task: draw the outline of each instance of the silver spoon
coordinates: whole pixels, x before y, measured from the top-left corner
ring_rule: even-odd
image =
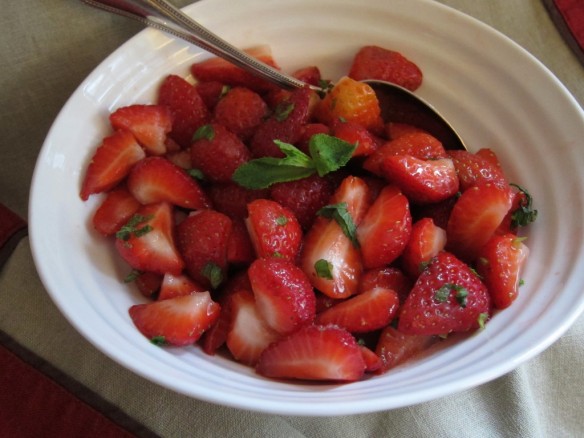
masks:
[[[202,26],[165,0],[81,0],[88,5],[136,20],[146,25],[171,34],[196,45],[252,73],[285,89],[291,89],[305,87],[305,83],[281,72],[250,56],[232,45]],[[429,104],[405,88],[388,82],[376,80],[366,80],[378,97],[384,121],[410,123],[427,131],[441,141],[446,149],[466,149],[464,142],[448,122]],[[320,87],[309,85],[314,90],[323,91]]]

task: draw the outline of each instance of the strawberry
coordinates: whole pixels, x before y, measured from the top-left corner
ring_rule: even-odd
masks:
[[[294,332],[303,326],[312,322],[315,315],[315,295],[309,280],[300,268],[288,261],[279,259],[258,259],[252,263],[248,271],[248,275],[256,302],[257,310],[261,316],[271,328],[280,334],[284,335]]]
[[[225,344],[227,337],[232,325],[232,312],[231,310],[233,297],[244,292],[251,295],[251,285],[248,278],[246,270],[233,273],[221,287],[219,291],[219,303],[221,307],[221,313],[215,324],[204,333],[201,342],[202,348],[205,353],[212,355]],[[241,340],[242,345],[245,340]],[[261,323],[265,326],[265,322]],[[245,336],[244,332],[241,336]]]
[[[330,129],[327,125],[320,123],[307,123],[300,128],[300,134],[296,144],[296,147],[306,154],[309,154],[309,145],[311,137],[316,134],[330,134]]]
[[[330,126],[337,120],[341,119],[359,124],[366,128],[373,131],[382,129],[381,112],[376,94],[368,84],[360,82],[346,76],[341,78],[327,95],[320,101],[315,110],[315,116],[317,120]]]
[[[267,377],[346,382],[355,381],[363,376],[366,365],[359,346],[351,334],[345,330],[334,326],[314,326],[310,325],[279,341],[272,344],[262,353],[256,366],[256,371],[260,374]]]
[[[246,88],[240,87],[235,87],[230,90],[219,100],[214,109],[213,116],[215,122],[223,125],[232,132],[239,136],[243,140],[249,139],[257,127],[263,120],[267,114],[268,110],[267,104],[263,100],[260,95]]]
[[[477,264],[477,271],[487,286],[495,308],[502,309],[508,307],[517,298],[520,281],[520,274],[527,259],[529,254],[529,249],[523,242],[524,239],[512,234],[507,234],[503,235],[494,235],[480,251]]]
[[[173,117],[172,131],[168,135],[183,148],[190,146],[193,135],[199,127],[209,122],[210,118],[210,113],[201,97],[198,93],[194,86],[181,77],[174,75],[169,75],[164,80],[159,90],[158,99],[158,104],[163,105],[168,107]]]
[[[244,219],[247,215],[247,205],[257,199],[261,199],[268,198],[270,194],[269,190],[253,190],[245,188],[235,183],[218,183],[210,186],[207,191],[214,207],[218,211],[232,218]]]
[[[231,87],[220,82],[211,80],[211,81],[198,82],[195,85],[196,90],[204,102],[209,111],[212,112],[219,101],[231,88]]]
[[[123,187],[119,187],[107,193],[105,198],[95,212],[93,216],[92,221],[95,230],[105,236],[109,236],[115,234],[134,214],[140,208],[140,203],[129,193],[127,189]]]
[[[309,121],[311,101],[315,93],[307,87],[291,91],[289,96],[278,104],[271,116],[259,125],[252,137],[249,146],[253,157],[257,158],[266,156],[277,157],[283,157],[284,155],[280,149],[274,144],[274,140],[279,140],[286,143],[294,144],[300,139],[301,133],[301,127]]]
[[[412,91],[416,90],[421,85],[423,78],[422,73],[418,66],[398,52],[375,46],[364,46],[359,50],[355,56],[348,75],[355,80],[376,79],[394,83]]]
[[[424,268],[425,264],[427,263],[441,251],[443,250],[446,244],[446,231],[440,227],[436,226],[431,218],[423,218],[413,224],[410,238],[402,254],[401,261],[404,271],[408,273],[412,278],[416,278]]]
[[[419,276],[413,288],[401,309],[398,326],[398,330],[404,334],[425,335],[445,335],[452,332],[463,332],[478,329],[491,312],[491,300],[487,289],[478,276],[472,271],[470,267],[450,253],[442,251],[430,262],[428,266]]]
[[[510,209],[496,231],[497,234],[503,234],[512,233],[517,234],[519,227],[524,227],[535,221],[537,217],[537,210],[533,208],[533,200],[531,195],[523,188],[515,184],[510,184],[512,192],[512,204]]]
[[[201,210],[191,214],[176,227],[177,239],[177,245],[185,261],[187,273],[198,283],[205,287],[215,289],[224,281],[227,268],[227,251],[229,238],[232,228],[232,221],[224,214],[211,210]]]
[[[118,130],[111,135],[104,138],[101,144],[95,152],[87,168],[85,176],[82,183],[80,194],[82,200],[87,200],[91,194],[100,193],[112,189],[127,176],[133,165],[141,160],[145,157],[145,153],[131,133],[125,130]]]
[[[129,175],[127,184],[130,192],[143,205],[159,202],[168,202],[177,206],[189,209],[209,208],[210,204],[205,194],[197,182],[182,169],[164,158],[160,157],[148,157],[136,164],[132,169]]]
[[[140,292],[144,297],[149,298],[153,298],[160,289],[163,280],[163,276],[157,273],[149,272],[140,272],[133,281]],[[127,282],[128,278],[124,280]],[[132,275],[130,273],[130,278]]]
[[[229,351],[236,360],[241,363],[253,366],[257,363],[260,356],[265,349],[271,344],[279,339],[280,335],[269,327],[265,321],[260,315],[253,294],[249,291],[245,290],[241,290],[234,293],[231,297],[230,304],[231,324],[226,339],[226,344]]]
[[[481,248],[490,238],[500,225],[511,207],[511,197],[509,189],[504,189],[492,184],[484,184],[479,186],[475,186],[465,191],[457,200],[451,212],[447,226],[447,249],[459,257],[469,261],[475,260],[478,252]]]
[[[390,140],[394,140],[406,134],[416,133],[421,132],[425,132],[421,128],[407,123],[397,122],[389,122],[385,124],[385,131],[386,137]]]
[[[404,302],[412,287],[412,282],[399,268],[392,266],[387,267],[381,267],[365,271],[362,276],[359,286],[359,293],[363,293],[372,289],[378,288],[382,288],[394,290],[399,295],[400,303]]]
[[[192,166],[202,171],[206,178],[213,182],[230,182],[234,171],[242,164],[246,162],[250,159],[250,152],[241,140],[241,139],[231,132],[225,127],[216,123],[202,126],[196,133],[190,149]]]
[[[391,322],[397,314],[399,303],[399,298],[396,292],[390,289],[380,288],[374,288],[339,303],[317,315],[316,324],[326,325],[331,324],[342,327],[352,333],[360,333],[369,332],[383,328]]]
[[[412,208],[412,215],[415,220],[419,220],[423,218],[431,218],[436,226],[446,229],[451,212],[457,200],[456,195],[443,201],[437,203],[413,205]]]
[[[452,160],[447,158],[432,160],[424,160],[408,155],[397,155],[385,157],[381,164],[382,173],[386,179],[399,187],[410,200],[415,203],[434,203],[442,201],[456,194],[459,188],[459,181]]]
[[[417,131],[406,133],[381,145],[374,153],[369,156],[363,164],[365,169],[379,176],[383,176],[383,171],[381,166],[386,157],[400,155],[410,155],[419,159],[424,160],[443,158],[447,157],[446,152],[441,142],[431,135],[422,131]]]
[[[165,153],[165,157],[166,159],[177,166],[187,171],[191,171],[192,169],[191,157],[190,150],[186,149],[179,149],[179,150]]]
[[[363,345],[359,345],[365,365],[365,372],[370,373],[376,372],[381,369],[383,363],[380,357],[373,351],[369,348]]]
[[[330,200],[331,210],[335,212],[331,218],[321,216],[317,217],[312,227],[306,234],[301,254],[300,266],[308,276],[313,286],[324,294],[332,298],[345,298],[357,292],[360,276],[363,270],[360,253],[354,232],[349,231],[359,224],[369,206],[368,186],[363,180],[357,177],[350,176],[345,179]],[[343,213],[347,213],[351,220],[352,225],[342,220]],[[347,236],[341,227],[340,223],[346,226],[351,237]]]
[[[465,150],[449,150],[448,153],[454,164],[460,183],[460,189],[462,192],[473,186],[489,183],[502,187],[506,187],[508,183],[504,174],[501,168],[482,156]]]
[[[198,81],[217,81],[234,87],[237,86],[247,87],[257,92],[264,92],[274,88],[273,84],[248,72],[221,58],[217,57],[214,57],[195,63],[191,67],[191,72]],[[270,47],[265,45],[244,50],[248,55],[274,68],[279,69],[279,68],[273,57]]]
[[[173,228],[172,207],[167,203],[163,202],[142,206],[136,213],[116,234],[115,246],[122,258],[133,268],[140,271],[148,271],[164,275],[165,273],[180,274],[184,266],[183,260],[176,248],[173,236]]]
[[[321,81],[321,74],[320,69],[316,66],[308,66],[299,69],[293,72],[292,76],[308,84],[312,85],[319,86]]]
[[[352,156],[367,156],[372,154],[377,149],[378,145],[381,141],[363,126],[357,123],[349,121],[337,121],[332,123],[332,135],[357,146]]]
[[[140,332],[152,341],[158,344],[163,343],[178,346],[190,345],[197,341],[205,330],[211,326],[219,316],[220,306],[212,300],[208,292],[196,292],[189,295],[167,299],[146,304],[133,305],[129,310],[130,317]]]
[[[230,265],[246,265],[252,262],[255,258],[255,254],[253,244],[244,222],[242,219],[234,218],[232,220],[232,229],[227,244],[227,260]]]
[[[248,208],[249,216],[245,221],[256,255],[261,258],[268,257],[274,257],[281,258],[292,261],[296,261],[302,242],[302,230],[297,220],[292,212],[275,201],[264,199],[258,199],[248,204]]]
[[[130,131],[144,148],[149,155],[163,155],[166,151],[166,137],[172,128],[172,118],[170,110],[166,106],[156,105],[132,105],[119,108],[109,116],[110,123],[114,129],[124,129]]]
[[[163,278],[160,286],[160,290],[158,300],[162,300],[188,295],[194,292],[203,292],[207,289],[197,283],[185,274],[175,275],[168,273],[166,273]]]
[[[361,247],[363,266],[367,269],[378,268],[392,263],[401,253],[405,247],[410,236],[412,223],[408,200],[396,186],[390,185],[384,188],[368,210],[357,230],[357,237]]]
[[[270,195],[272,199],[293,212],[303,230],[308,230],[313,222],[317,211],[327,204],[337,187],[337,182],[335,177],[331,176],[320,177],[316,174],[309,177],[293,181],[274,184],[270,188]]]
[[[387,326],[381,333],[376,348],[376,353],[380,358],[382,363],[379,371],[383,373],[396,366],[403,363],[428,348],[434,343],[436,338],[432,336],[405,334],[391,326]]]

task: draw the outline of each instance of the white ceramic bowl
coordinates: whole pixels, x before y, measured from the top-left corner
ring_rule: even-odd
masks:
[[[320,66],[325,77],[334,79],[346,72],[357,48],[370,43],[401,51],[421,67],[426,78],[418,93],[439,108],[460,132],[472,150],[488,146],[497,152],[511,178],[532,191],[540,216],[529,232],[530,258],[518,300],[508,309],[495,315],[484,331],[417,361],[380,376],[347,385],[308,385],[270,381],[255,374],[253,370],[221,357],[209,357],[196,348],[164,349],[152,345],[134,328],[126,309],[143,299],[120,281],[128,271],[109,243],[92,232],[88,222],[98,202],[97,196],[83,203],[78,196],[82,175],[97,143],[108,130],[107,114],[119,106],[153,101],[158,82],[169,72],[187,76],[189,64],[210,56],[199,49],[154,30],[145,30],[110,55],[79,87],[55,121],[38,158],[30,200],[30,229],[34,258],[45,287],[70,323],[98,348],[120,364],[154,382],[190,396],[230,406],[272,413],[307,415],[336,415],[369,412],[412,405],[469,388],[503,375],[546,348],[568,329],[584,308],[584,234],[583,225],[584,114],[569,93],[543,65],[511,41],[477,21],[430,0],[270,0],[204,0],[186,8],[186,12],[235,45],[247,47],[269,43],[277,60],[286,71],[313,64]]]

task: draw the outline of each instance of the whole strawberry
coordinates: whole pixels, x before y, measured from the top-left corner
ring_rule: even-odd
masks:
[[[470,267],[450,253],[442,251],[433,259],[425,270],[421,273],[410,294],[403,305],[400,315],[398,329],[405,334],[426,335],[443,335],[453,332],[465,332],[479,328],[489,316],[491,308],[491,299],[486,287],[478,276],[472,271]]]

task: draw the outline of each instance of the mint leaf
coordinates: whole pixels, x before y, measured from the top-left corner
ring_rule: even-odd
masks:
[[[341,203],[328,205],[317,211],[317,215],[330,219],[334,219],[341,228],[343,232],[351,241],[354,247],[359,248],[360,246],[356,236],[356,226],[348,210],[346,201]]]
[[[150,342],[153,344],[157,346],[163,346],[166,344],[166,340],[164,336],[156,336],[152,338],[151,337]]]
[[[202,181],[205,180],[205,177],[203,173],[200,169],[196,168],[192,168],[187,170],[188,175],[192,177],[193,179]]]
[[[281,122],[287,119],[293,110],[295,106],[293,102],[280,102],[282,103],[278,104],[275,110],[274,114],[274,118],[279,122]]]
[[[274,142],[278,147],[285,155],[285,157],[281,159],[283,162],[283,164],[296,166],[310,168],[314,168],[314,164],[310,156],[307,155],[303,152],[294,146],[288,143],[283,142],[279,140],[274,140]]]
[[[333,264],[328,261],[324,259],[319,259],[314,265],[314,267],[318,277],[327,279],[332,280],[333,278],[332,274]]]
[[[215,132],[213,126],[209,124],[205,125],[204,125],[197,129],[197,130],[194,134],[192,140],[193,142],[201,139],[205,139],[211,141],[213,140],[215,136]]]
[[[283,158],[265,157],[248,161],[237,168],[233,175],[232,179],[240,185],[249,189],[261,189],[266,188],[276,183],[296,180],[308,177],[315,173],[314,163],[310,157],[292,145],[275,139],[275,143],[286,156]]]
[[[464,308],[467,304],[467,300],[468,292],[464,287],[456,284],[450,283],[446,283],[435,292],[434,299],[441,303],[445,302],[449,299],[451,291],[455,291],[456,293],[455,297],[460,306]]]
[[[138,228],[139,225],[144,224],[152,219],[153,215],[144,216],[139,214],[134,214],[128,221],[124,226],[122,226],[116,234],[116,238],[125,241],[129,240],[133,233],[137,238],[151,231],[152,227],[148,225]]]
[[[309,145],[309,150],[315,165],[318,175],[323,176],[342,167],[348,163],[352,156],[356,146],[338,138],[327,134],[315,134],[310,138]]]
[[[235,182],[244,187],[250,189],[262,189],[267,188],[273,184],[283,182],[292,181],[308,177],[314,173],[314,168],[306,168],[281,164],[280,159],[266,157],[261,159],[252,160],[240,166],[234,173],[232,178]]]
[[[489,314],[487,313],[480,313],[477,320],[480,329],[484,329],[485,328],[485,324],[489,317]]]
[[[334,171],[347,164],[351,157],[356,146],[332,136],[324,134],[316,134],[311,138],[309,146],[311,157],[294,146],[279,140],[273,141],[284,154],[284,158],[264,157],[248,161],[237,168],[232,178],[238,184],[249,189],[261,189],[266,188],[276,183],[302,179],[317,173],[322,176]]]
[[[538,212],[539,211],[533,208],[533,199],[529,192],[520,186],[511,182],[510,185],[514,187],[521,193],[523,193],[524,197],[521,201],[517,209],[512,212],[511,221],[511,228],[523,227],[528,225],[536,220]]]
[[[201,270],[201,274],[208,279],[213,289],[215,289],[222,283],[223,279],[223,274],[221,268],[216,264],[212,262],[208,262]]]

